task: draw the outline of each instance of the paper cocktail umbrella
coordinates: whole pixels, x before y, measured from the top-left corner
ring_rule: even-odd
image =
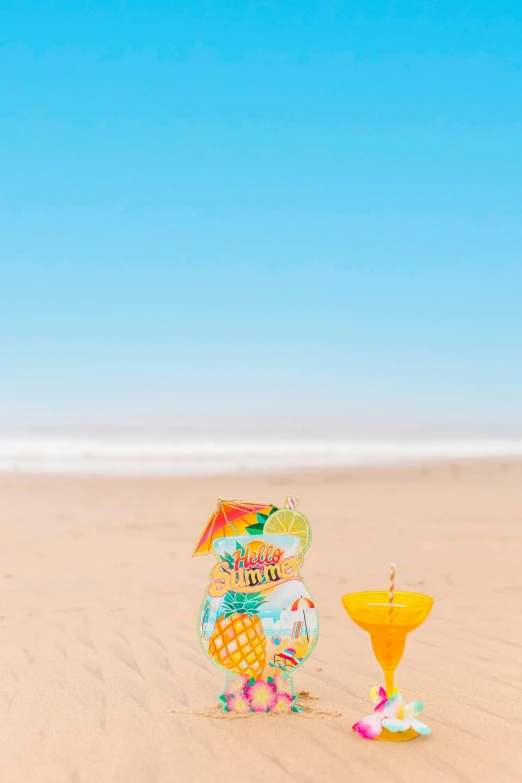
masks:
[[[211,553],[213,540],[220,537],[244,535],[250,533],[254,535],[263,532],[264,522],[276,507],[270,504],[252,503],[242,501],[218,499],[216,506],[209,519],[193,552],[193,556],[204,555]]]

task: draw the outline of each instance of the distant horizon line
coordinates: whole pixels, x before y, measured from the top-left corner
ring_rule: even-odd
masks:
[[[522,438],[362,438],[288,437],[226,438],[218,436],[192,437],[126,437],[62,434],[46,435],[34,434],[0,435],[0,472],[147,475],[204,475],[291,471],[371,465],[413,464],[459,459],[522,458]]]
[[[0,420],[0,437],[8,435],[71,435],[80,436],[101,435],[156,436],[163,437],[184,435],[199,438],[209,436],[239,438],[266,436],[284,438],[309,437],[318,438],[375,440],[430,439],[475,439],[522,438],[522,421],[485,421],[442,420],[423,418],[416,418],[328,415],[270,415],[262,414],[238,416],[212,414],[207,416],[181,416],[177,418],[153,419],[137,417],[126,420],[109,419],[103,420],[79,418],[59,421],[43,420]]]

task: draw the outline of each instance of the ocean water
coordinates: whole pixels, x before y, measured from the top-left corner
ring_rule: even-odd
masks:
[[[197,475],[246,472],[263,472],[349,466],[406,463],[471,458],[522,458],[522,439],[343,439],[312,437],[248,437],[160,435],[102,433],[0,433],[0,472],[34,472],[93,474],[132,474]]]

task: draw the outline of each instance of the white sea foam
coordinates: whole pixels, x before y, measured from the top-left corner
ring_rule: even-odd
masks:
[[[105,435],[23,434],[0,434],[0,471],[102,474],[168,474],[179,475],[274,471],[378,464],[411,463],[422,461],[473,458],[522,458],[522,439],[470,439],[366,440],[307,438],[282,438],[251,439],[156,437]]]

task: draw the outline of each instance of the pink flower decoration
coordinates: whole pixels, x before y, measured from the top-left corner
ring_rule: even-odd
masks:
[[[248,681],[248,675],[240,675],[229,679],[225,693],[226,698],[227,697],[239,694],[243,691]]]
[[[374,703],[379,706],[387,700],[386,691],[382,686],[380,687],[375,686],[375,687],[371,689],[371,698]]]
[[[384,689],[380,689],[372,689],[372,700],[377,704],[373,714],[366,717],[351,727],[366,739],[374,739],[382,733],[383,727],[392,732],[399,732],[406,731],[411,728],[420,734],[430,734],[430,728],[417,719],[417,715],[423,710],[422,702],[413,702],[405,705],[400,694],[395,692],[390,698],[386,700]],[[384,692],[384,700],[382,697]]]
[[[275,686],[263,680],[258,680],[251,686],[247,688],[246,695],[250,703],[251,708],[256,712],[267,712],[272,710],[276,703],[277,699],[276,690]]]
[[[352,726],[352,729],[357,731],[362,736],[367,739],[373,739],[381,734],[382,730],[382,720],[386,703],[386,696],[384,696],[384,700],[379,701],[375,709],[373,714],[366,717]]]
[[[294,695],[293,689],[289,679],[280,675],[276,675],[274,679],[274,683],[278,692],[278,693],[285,694],[291,697],[295,696]]]
[[[242,694],[230,696],[227,700],[227,705],[230,711],[240,714],[251,712],[251,708],[249,702],[246,697]]]
[[[274,706],[271,711],[275,713],[286,713],[292,711],[292,705],[293,699],[291,696],[284,693],[279,693],[276,698],[276,702]]]

